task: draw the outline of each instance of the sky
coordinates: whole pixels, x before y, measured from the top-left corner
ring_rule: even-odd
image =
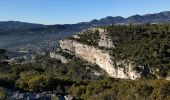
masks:
[[[156,13],[164,11],[170,11],[170,0],[0,0],[0,21],[7,21],[11,20],[16,21],[20,21],[33,23],[50,24],[70,24],[89,21],[95,19],[99,19],[103,18],[107,16],[120,16],[127,17],[136,14],[140,14],[140,15],[152,13]]]

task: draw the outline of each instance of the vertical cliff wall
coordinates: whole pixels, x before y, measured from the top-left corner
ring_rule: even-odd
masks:
[[[99,67],[103,69],[107,72],[110,77],[126,79],[131,79],[133,80],[141,78],[141,73],[137,73],[137,71],[133,70],[133,68],[132,64],[123,62],[124,61],[117,61],[112,59],[115,59],[111,57],[108,52],[95,48],[95,47],[80,43],[73,40],[65,39],[59,41],[61,49],[70,51],[71,52],[75,54],[76,56],[81,58],[92,63],[99,65]],[[118,67],[119,65],[123,65],[125,67]]]

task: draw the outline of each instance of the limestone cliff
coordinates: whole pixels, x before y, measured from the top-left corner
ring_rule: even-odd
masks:
[[[133,80],[141,78],[141,73],[137,73],[137,71],[133,70],[133,67],[131,63],[126,63],[123,61],[118,61],[114,60],[114,58],[110,56],[108,52],[106,51],[104,51],[94,47],[95,46],[91,46],[72,40],[68,39],[64,39],[59,41],[61,49],[70,51],[71,52],[75,54],[76,56],[88,61],[95,64],[99,65],[99,67],[103,69],[107,72],[109,76],[116,78],[128,79],[132,79]],[[125,67],[119,67],[119,65],[123,65]]]

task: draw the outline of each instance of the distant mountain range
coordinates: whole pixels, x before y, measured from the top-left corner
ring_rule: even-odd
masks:
[[[170,11],[164,11],[166,12],[162,12],[153,14],[137,15],[134,15],[127,18],[121,17],[122,16],[113,17],[109,16],[105,18],[99,19],[101,20],[96,20],[96,19],[86,23],[86,24],[90,24],[91,26],[106,25],[110,25],[114,23],[115,24],[137,24],[152,23],[170,23]]]
[[[91,27],[99,26],[104,25],[121,24],[136,24],[153,23],[170,23],[170,11],[166,11],[164,12],[157,13],[153,14],[137,15],[134,15],[127,18],[121,17],[122,16],[113,17],[109,16],[105,18],[103,18],[99,20],[96,19],[89,22],[83,22],[75,24],[70,24],[58,25],[60,24],[54,25],[48,25],[36,24],[23,22],[15,21],[1,21],[0,24],[0,33],[1,35],[4,34],[16,32],[24,31],[28,30],[31,31],[55,29],[55,30],[57,29],[61,30],[62,29],[75,30],[79,30]]]

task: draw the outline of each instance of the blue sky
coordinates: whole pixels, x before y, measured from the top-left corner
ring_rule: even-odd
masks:
[[[4,21],[11,20],[29,22],[47,24],[54,24],[75,23],[80,22],[89,21],[93,19],[99,19],[108,16],[120,16],[127,17],[131,15],[138,14],[142,14],[155,13],[163,11],[170,11],[170,0],[0,0],[0,21]]]

